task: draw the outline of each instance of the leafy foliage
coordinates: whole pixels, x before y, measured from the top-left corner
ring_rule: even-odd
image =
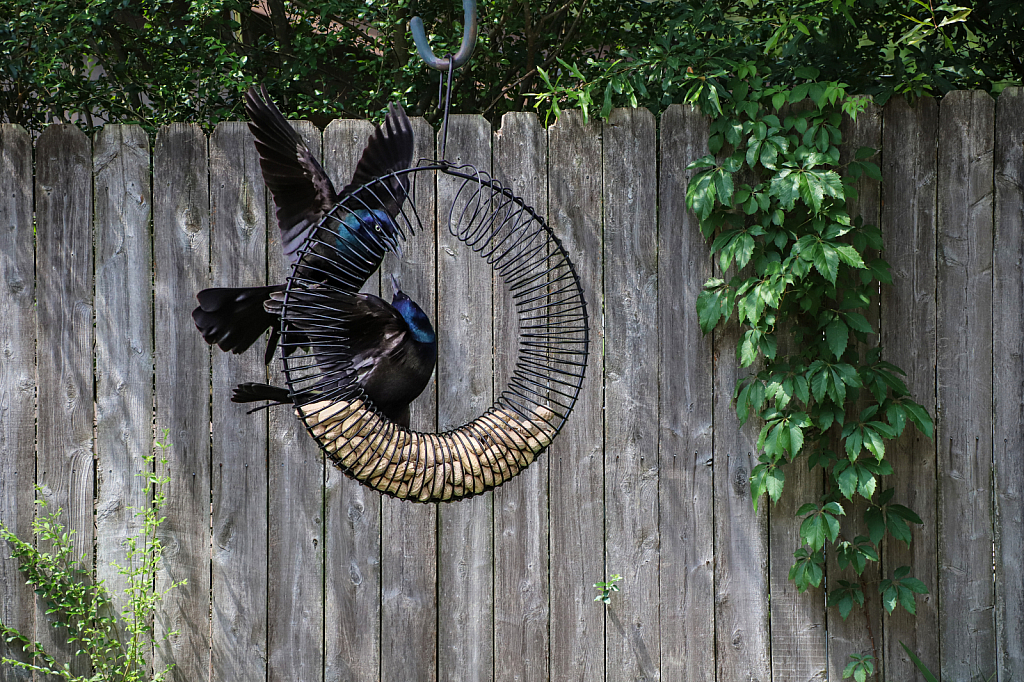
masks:
[[[479,0],[480,36],[472,62],[454,80],[453,111],[482,113],[496,122],[505,111],[521,110],[531,101],[547,116],[569,106],[606,114],[613,105],[642,106],[657,111],[686,97],[692,82],[714,77],[720,85],[700,92],[702,104],[714,105],[725,93],[721,74],[736,72],[730,65],[764,58],[776,65],[777,86],[811,88],[793,75],[800,67],[818,68],[822,83],[845,83],[849,92],[873,95],[880,103],[893,94],[941,93],[958,86],[997,90],[1009,82],[1021,82],[1024,69],[1017,46],[1024,43],[1024,9],[1017,0],[981,0],[966,7],[913,0],[769,0],[617,2],[613,0]],[[417,59],[406,25],[413,14],[423,18],[436,55],[456,50],[461,38],[462,6],[451,0],[224,0],[7,0],[0,8],[0,119],[38,130],[47,123],[73,121],[87,129],[109,122],[138,122],[150,129],[172,122],[197,122],[207,126],[242,117],[242,94],[254,82],[264,83],[287,115],[309,118],[321,126],[338,116],[375,116],[396,99],[414,113],[437,117],[437,76]],[[792,190],[836,189],[824,177],[801,184],[799,177],[784,184]],[[759,151],[769,163],[776,148],[770,141]],[[835,88],[820,93],[835,103]]]
[[[622,580],[622,576],[618,574],[614,574],[605,581],[598,582],[593,585],[600,593],[594,599],[594,601],[600,601],[605,604],[610,604],[611,600],[611,594],[620,590],[617,583]]]
[[[28,662],[5,658],[0,663],[75,682],[158,682],[165,679],[171,665],[150,675],[145,653],[151,643],[155,608],[169,590],[182,585],[184,581],[172,582],[163,592],[156,589],[153,578],[162,556],[162,545],[156,533],[164,519],[159,514],[165,503],[164,487],[170,478],[153,471],[154,456],[145,458],[148,466],[141,474],[145,487],[153,496],[151,505],[135,513],[143,521],[139,534],[125,540],[126,560],[124,565],[113,564],[118,573],[126,578],[125,594],[127,603],[118,615],[102,581],[92,583],[92,566],[73,556],[73,530],[69,531],[61,523],[62,510],[37,516],[33,522],[33,533],[39,541],[53,548],[46,552],[19,538],[1,523],[0,536],[13,546],[13,556],[18,559],[26,580],[47,603],[47,614],[55,614],[53,626],[68,628],[68,641],[76,644],[79,656],[87,656],[93,673],[88,677],[73,674],[69,663],[60,664],[39,642],[34,642],[14,628],[0,622],[0,634],[7,642],[17,642],[30,657]],[[158,448],[170,447],[165,441],[159,441]],[[45,508],[45,502],[37,500],[38,505]],[[167,459],[160,459],[160,465],[166,465]]]

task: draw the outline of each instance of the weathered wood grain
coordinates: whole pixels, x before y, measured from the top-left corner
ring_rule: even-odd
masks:
[[[996,574],[995,589],[998,680],[1024,679],[1024,567],[1020,555],[1024,542],[1024,359],[1024,279],[1024,125],[1024,90],[1018,87],[1005,89],[1000,95],[996,107],[994,175],[995,184],[993,330],[994,453],[997,544],[995,562]]]
[[[268,680],[319,680],[323,674],[324,623],[323,619],[324,541],[323,506],[324,492],[324,460],[315,441],[309,437],[304,425],[287,406],[268,409],[268,521]],[[274,201],[267,191],[268,238],[267,283],[283,283],[292,270],[283,257]],[[321,136],[319,129],[307,121],[292,121],[292,126],[299,132],[316,159],[320,158]],[[278,354],[269,367],[270,384],[280,386],[287,385]],[[260,344],[256,344],[254,353],[261,351]]]
[[[907,371],[906,382],[913,399],[935,415],[935,297],[936,143],[938,131],[938,107],[935,101],[924,97],[912,107],[902,99],[892,99],[883,110],[883,205],[880,226],[883,234],[885,259],[891,266],[893,286],[881,288],[880,344],[883,358]],[[883,548],[883,572],[888,578],[898,566],[913,565],[915,576],[923,581],[933,593],[918,598],[916,617],[899,610],[886,620],[882,655],[887,679],[919,680],[916,670],[898,642],[903,642],[933,668],[938,662],[939,633],[935,592],[938,588],[936,571],[935,444],[910,425],[901,437],[887,446],[887,456],[900,476],[889,484],[895,489],[893,501],[914,508],[925,524],[914,528],[914,540],[909,550],[903,543],[887,542]],[[865,596],[877,600],[877,593]]]
[[[449,232],[449,214],[461,179],[441,174],[438,178],[438,318],[438,429],[443,431],[458,427],[480,415],[493,402],[491,267]],[[438,680],[480,681],[493,679],[493,494],[489,493],[439,507],[438,617]],[[450,117],[446,157],[456,165],[470,163],[482,171],[491,171],[490,125],[480,116],[459,115]],[[464,195],[454,215],[460,212]]]
[[[756,513],[752,505],[749,481],[751,472],[757,462],[755,445],[759,425],[752,419],[741,429],[731,401],[732,390],[742,373],[735,352],[739,337],[738,325],[731,323],[714,331],[715,384],[714,415],[714,464],[715,574],[716,608],[714,626],[716,645],[716,666],[718,679],[767,682],[770,678],[768,584],[767,503],[763,498]],[[712,636],[709,626],[704,636]]]
[[[433,682],[437,676],[437,505],[418,505],[384,496],[382,500],[381,585],[381,679],[386,682]],[[390,254],[385,259],[384,274],[395,272],[404,291],[425,310],[432,321],[437,321],[438,300],[436,293],[436,176],[432,171],[413,174],[411,191],[414,201],[405,208],[413,221],[409,205],[414,205],[423,229],[403,245],[403,257],[399,259]],[[423,393],[411,406],[411,427],[420,431],[435,431],[437,424],[437,386],[435,373]],[[434,158],[435,132],[423,118],[413,118],[412,122],[416,143],[415,158]]]
[[[333,465],[326,467],[325,517],[325,559],[326,565],[325,592],[325,681],[330,682],[345,680],[378,680],[380,673],[380,552],[380,495],[345,476]],[[347,184],[373,129],[368,121],[338,120],[329,124],[324,133],[324,167],[338,191]],[[379,293],[379,278],[372,275],[363,291]]]
[[[939,523],[938,530],[939,581],[937,590],[941,628],[941,675],[943,679],[988,679],[997,671],[992,564],[992,380],[993,154],[995,101],[983,91],[949,92],[941,102],[939,120],[938,174],[937,297],[937,358],[936,443],[938,451]]]
[[[62,508],[65,527],[74,532],[74,556],[90,566],[94,558],[93,543],[94,466],[93,455],[93,300],[92,159],[89,139],[73,124],[48,127],[36,141],[36,208],[37,398],[38,404],[36,478],[50,512]],[[44,604],[37,599],[36,638],[59,660],[69,660],[75,648],[66,641],[65,630],[51,628],[52,617],[43,615]],[[89,670],[88,660],[75,660],[71,670],[79,675]]]
[[[127,580],[113,564],[127,565],[125,539],[138,535],[143,526],[137,514],[149,504],[148,485],[138,474],[149,468],[144,459],[152,450],[153,371],[152,235],[150,231],[151,195],[150,152],[147,134],[138,126],[107,125],[95,135],[93,151],[93,193],[94,197],[96,358],[95,380],[96,422],[96,577],[104,582],[118,612],[127,605]]]
[[[210,416],[210,350],[190,318],[197,291],[210,286],[210,204],[207,139],[200,127],[174,123],[157,132],[153,156],[153,216],[155,367],[155,421],[158,438],[165,433],[172,446],[161,455],[167,459],[170,478],[161,534],[165,557],[157,578],[158,589],[165,590],[173,582],[187,582],[168,593],[156,615],[155,640],[162,645],[154,652],[157,665],[175,664],[169,678],[175,682],[210,679],[210,573],[211,569],[210,502],[211,487]]]
[[[604,126],[604,152],[605,370],[605,513],[606,571],[623,575],[622,591],[608,608],[606,671],[608,680],[659,680],[660,652],[658,569],[659,542],[658,533],[658,337],[649,332],[658,322],[656,191],[655,165],[648,163],[657,153],[654,118],[647,110],[615,109]]]
[[[869,594],[864,609],[854,608],[845,620],[833,608],[826,611],[828,639],[828,679],[840,679],[851,654],[873,654],[878,646],[883,628],[881,603],[876,594]],[[855,119],[845,118],[841,126],[843,142],[840,148],[840,162],[844,164],[854,159],[858,149],[865,146],[880,150],[882,146],[882,126],[881,109],[870,106]],[[881,184],[864,174],[854,185],[859,195],[857,199],[848,199],[847,209],[851,217],[861,216],[865,225],[879,225],[881,202]],[[840,518],[841,532],[844,538],[852,539],[866,532],[863,515],[869,503],[857,495],[853,501],[844,501],[845,516]],[[826,554],[826,576],[833,587],[837,580],[857,581],[857,575],[851,567],[841,571],[833,551]],[[875,297],[870,308],[864,314],[877,332],[868,337],[866,347],[878,347],[879,299]],[[880,578],[879,565],[875,563],[867,566],[862,576],[870,591]],[[884,678],[884,661],[876,661],[876,668]],[[842,446],[837,437],[833,445],[837,452]],[[872,252],[865,258],[879,258],[880,254]],[[880,154],[870,160],[881,165]],[[867,406],[862,403],[857,410]],[[862,353],[867,348],[860,346]]]
[[[36,350],[35,269],[33,227],[33,172],[31,135],[20,126],[3,123],[0,127],[0,319],[4,319],[4,333],[0,337],[0,522],[19,537],[29,541],[34,510],[36,386]],[[35,620],[33,587],[26,585],[6,542],[0,544],[0,621],[28,636],[34,636]],[[0,670],[0,682],[23,682],[32,679],[32,672],[4,666]],[[0,657],[28,660],[19,647],[0,640]]]
[[[262,354],[256,349],[237,356],[214,349],[212,359],[212,500],[213,504],[212,633],[212,679],[246,681],[265,678],[267,671],[267,425],[265,412],[247,415],[247,406],[230,402],[231,391],[239,382],[267,380]],[[258,157],[245,123],[224,123],[217,126],[210,138],[211,230],[211,269],[213,286],[236,287],[264,285],[266,277],[266,199]]]
[[[695,682],[711,682],[715,679],[714,640],[706,630],[714,623],[713,426],[712,337],[701,334],[694,304],[704,282],[712,275],[711,261],[697,221],[684,202],[687,182],[696,171],[686,171],[687,164],[707,154],[708,118],[689,106],[675,105],[662,114],[660,125],[658,288],[658,316],[660,367],[659,469],[661,674],[663,680],[691,680]]]
[[[788,572],[794,561],[793,553],[804,544],[798,531],[803,518],[795,513],[805,502],[820,500],[823,490],[822,472],[818,469],[808,470],[805,459],[801,458],[786,469],[785,489],[778,503],[771,505],[769,511],[769,568],[771,655],[771,672],[773,680],[792,682],[816,681],[823,682],[827,679],[826,638],[824,580],[820,588],[811,587],[801,594],[795,583],[789,580]],[[785,353],[784,342],[779,342],[779,354]],[[766,505],[772,504],[766,496],[760,503]]]
[[[548,676],[548,602],[548,459],[543,456],[511,483],[494,490],[494,601],[495,680],[546,680]],[[542,215],[547,213],[547,177],[546,132],[533,113],[509,113],[504,115],[501,129],[493,135],[493,176]],[[497,396],[508,386],[518,354],[520,330],[514,299],[496,272],[493,277],[494,335],[494,391]]]
[[[549,224],[572,258],[582,283],[590,318],[590,352],[585,381],[571,418],[548,450],[550,523],[550,679],[587,682],[604,680],[605,641],[603,608],[592,601],[596,594],[592,584],[605,579],[604,548],[603,391],[603,288],[601,124],[584,125],[580,111],[565,111],[548,131],[549,181]]]

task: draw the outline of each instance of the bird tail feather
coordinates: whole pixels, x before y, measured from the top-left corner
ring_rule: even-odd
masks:
[[[261,287],[235,288],[212,288],[201,291],[197,294],[199,305],[192,313],[193,320],[207,343],[218,345],[222,350],[241,354],[260,338],[267,329],[279,330],[279,320],[277,316],[265,310],[263,304],[273,293],[284,289],[284,285]],[[267,358],[273,357],[273,349],[268,347]],[[271,339],[272,345],[276,345],[277,333]]]

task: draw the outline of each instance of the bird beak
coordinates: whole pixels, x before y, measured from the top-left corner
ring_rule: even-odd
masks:
[[[403,258],[403,250],[401,244],[401,240],[397,237],[395,237],[394,242],[393,251],[399,258]]]
[[[391,279],[393,290],[393,296],[397,296],[400,292],[400,287],[398,282],[394,274],[391,274]]]

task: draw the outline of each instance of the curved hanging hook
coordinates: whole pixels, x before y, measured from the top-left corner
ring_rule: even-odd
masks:
[[[411,18],[410,27],[418,53],[427,65],[435,70],[444,71],[461,68],[470,58],[474,49],[478,33],[478,25],[476,9],[476,0],[463,0],[464,16],[464,34],[459,51],[452,58],[439,58],[435,56],[429,45],[422,20],[418,16]]]

